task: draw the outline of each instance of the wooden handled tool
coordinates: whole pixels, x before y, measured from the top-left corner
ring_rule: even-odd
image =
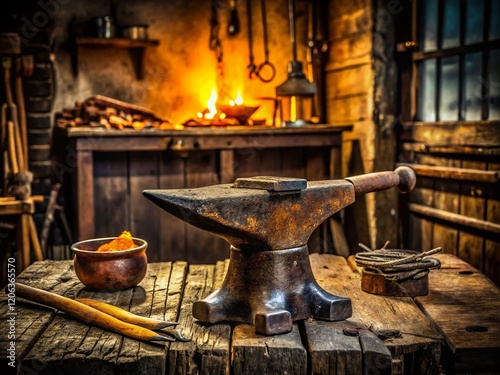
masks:
[[[151,330],[140,326],[128,323],[105,313],[78,301],[50,292],[28,286],[24,284],[15,283],[17,296],[55,308],[87,323],[135,339],[145,341],[175,341],[174,338],[162,335]]]
[[[163,321],[151,318],[139,316],[120,308],[101,301],[99,301],[87,298],[78,298],[74,300],[81,303],[82,303],[114,317],[128,323],[141,326],[142,327],[153,330],[157,330],[179,324],[176,322]]]

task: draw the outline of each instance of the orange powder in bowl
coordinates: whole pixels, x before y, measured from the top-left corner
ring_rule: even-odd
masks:
[[[127,231],[123,231],[118,237],[111,241],[100,246],[96,251],[99,252],[104,252],[115,251],[128,250],[137,247],[133,240],[131,233]]]

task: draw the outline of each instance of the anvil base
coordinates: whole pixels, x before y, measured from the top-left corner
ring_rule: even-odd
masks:
[[[290,332],[294,321],[312,317],[322,320],[334,321],[348,319],[352,314],[352,308],[350,299],[336,296],[325,291],[318,285],[312,273],[307,246],[288,249],[268,251],[244,251],[231,246],[230,264],[222,287],[203,300],[193,303],[193,316],[203,322],[214,323],[225,321],[253,324],[257,333],[271,335]]]

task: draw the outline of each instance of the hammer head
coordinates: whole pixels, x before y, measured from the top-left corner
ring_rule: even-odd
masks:
[[[308,182],[302,179],[295,179],[271,177],[255,177],[248,179],[239,179],[233,184],[225,184],[189,189],[145,190],[143,195],[168,212],[188,223],[226,239],[230,244],[239,249],[272,250],[288,249],[305,245],[315,228],[336,212],[354,202],[355,196],[353,184],[345,180],[332,180]]]

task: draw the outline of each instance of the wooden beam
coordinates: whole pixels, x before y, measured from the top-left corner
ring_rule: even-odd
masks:
[[[500,121],[472,121],[468,122],[448,121],[439,121],[437,122],[409,122],[403,124],[403,131],[401,135],[402,141],[420,142],[427,145],[442,146],[461,146],[498,147],[498,139],[500,139]]]
[[[473,147],[465,146],[436,146],[430,145],[423,143],[403,143],[402,147],[404,151],[429,154],[451,154],[470,155],[474,155],[495,156],[500,155],[500,147],[494,147],[496,148],[479,146]]]
[[[500,235],[500,224],[498,224],[482,220],[472,218],[462,215],[413,203],[409,203],[409,211],[418,215],[424,216],[427,218],[445,222],[451,224],[457,225],[468,228],[491,233],[493,234]]]
[[[498,183],[500,180],[500,171],[488,171],[476,169],[470,169],[453,167],[437,166],[431,166],[419,164],[401,163],[397,165],[405,165],[412,168],[418,176],[422,176],[443,179],[463,180],[484,183]]]

